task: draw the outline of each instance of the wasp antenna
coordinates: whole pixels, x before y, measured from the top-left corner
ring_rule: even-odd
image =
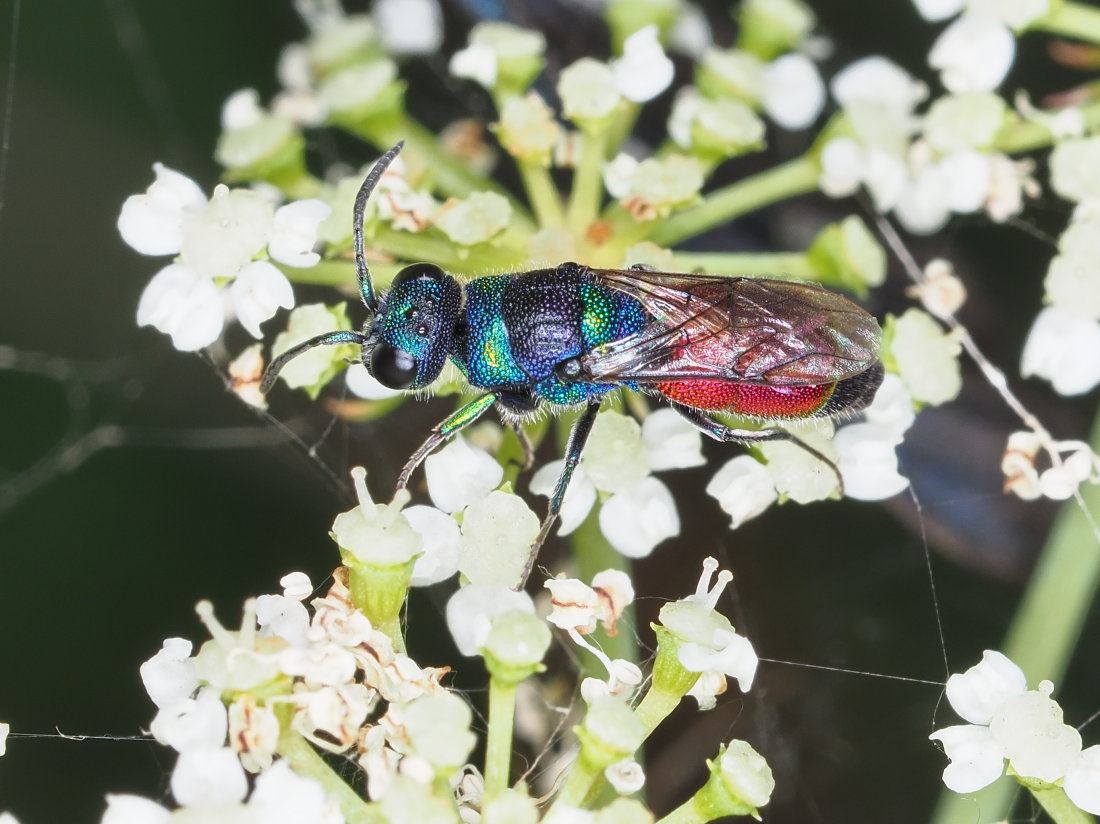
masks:
[[[359,290],[364,304],[372,311],[377,311],[378,304],[364,254],[363,222],[366,204],[380,178],[405,145],[403,139],[385,153],[375,164],[365,179],[356,196],[353,213],[353,243]]]
[[[305,341],[294,346],[274,358],[265,370],[261,379],[260,391],[265,394],[271,389],[279,373],[289,361],[311,349],[323,345],[356,344],[363,345],[367,339],[364,335],[358,332],[347,330],[341,330],[320,335]]]

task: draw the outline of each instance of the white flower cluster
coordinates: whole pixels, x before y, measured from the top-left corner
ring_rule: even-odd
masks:
[[[181,807],[200,809],[207,815],[240,815],[239,821],[290,821],[343,822],[334,798],[326,797],[319,784],[290,770],[291,751],[281,750],[286,737],[299,735],[321,749],[343,753],[353,748],[370,778],[372,797],[380,798],[397,775],[424,775],[422,746],[414,740],[407,718],[436,702],[455,700],[439,683],[447,669],[420,668],[351,604],[344,575],[338,571],[328,595],[312,600],[312,615],[303,602],[314,589],[305,574],[295,573],[283,577],[284,594],[263,596],[246,603],[240,630],[228,630],[215,619],[211,605],[201,602],[197,611],[213,637],[192,657],[190,641],[169,638],[160,652],[140,667],[143,681],[159,711],[150,728],[155,738],[180,753],[171,780],[172,796]],[[103,821],[167,821],[167,811],[150,801],[126,796],[113,796]],[[248,801],[248,773],[260,773]],[[460,740],[473,739],[466,728],[454,734]],[[454,766],[465,762],[465,753]]]
[[[599,514],[600,529],[610,544],[623,555],[634,558],[647,557],[661,541],[679,534],[680,522],[675,503],[666,485],[650,473],[657,471],[703,465],[705,461],[702,455],[700,434],[670,408],[652,412],[640,426],[633,418],[610,410],[603,411],[596,420],[581,459],[564,498],[558,535],[568,535],[583,522],[598,498],[603,497]],[[565,460],[557,460],[542,467],[531,477],[530,488],[535,494],[551,496]]]
[[[1050,681],[1042,681],[1036,690],[1027,690],[1025,675],[1016,664],[998,651],[986,651],[981,662],[963,673],[951,675],[946,686],[947,698],[955,712],[969,723],[936,730],[929,738],[940,742],[951,762],[942,775],[946,786],[955,792],[971,793],[991,783],[1004,773],[1006,761],[1014,775],[1060,785],[1073,803],[1086,812],[1100,815],[1100,744],[1083,749],[1080,732],[1064,723],[1062,709],[1051,697],[1053,686]]]
[[[898,472],[896,449],[915,417],[913,407],[915,396],[902,377],[888,372],[873,402],[865,411],[865,420],[840,426],[833,434],[831,425],[789,427],[792,434],[831,460],[839,471],[845,496],[859,500],[877,500],[891,497],[908,487],[908,480]],[[839,491],[837,476],[833,469],[797,444],[787,441],[763,442],[758,447],[767,463],[762,463],[750,455],[740,455],[729,460],[713,477],[706,490],[731,517],[731,530],[757,515],[782,498],[804,503],[834,497]]]
[[[1066,500],[1074,495],[1082,483],[1100,483],[1100,458],[1087,443],[1080,441],[1065,441],[1048,444],[1033,431],[1017,431],[1009,436],[1000,467],[1005,477],[1005,489],[1027,501],[1043,497],[1055,500]],[[1044,447],[1048,452],[1052,465],[1040,472],[1036,466],[1036,457]]]
[[[1005,221],[1023,208],[1023,196],[1038,194],[1027,163],[1017,163],[993,148],[998,133],[1014,116],[1001,98],[986,88],[959,88],[936,100],[923,115],[916,109],[929,95],[926,87],[884,56],[862,58],[836,75],[831,84],[832,94],[844,112],[837,133],[826,141],[821,152],[821,189],[833,197],[848,195],[865,186],[878,212],[892,212],[911,233],[928,234],[941,229],[951,215],[984,211],[994,220]]]
[[[292,286],[271,260],[293,267],[312,267],[321,259],[313,250],[320,222],[330,214],[329,206],[312,198],[277,207],[261,193],[218,185],[209,201],[193,180],[160,164],[155,164],[156,179],[144,193],[127,198],[117,222],[122,238],[137,251],[151,256],[178,255],[177,259],[159,272],[147,286],[138,305],[138,325],[152,325],[172,337],[175,348],[189,352],[208,346],[219,338],[227,316],[236,318],[254,338],[262,338],[260,324],[274,315],[278,308],[294,307]]]
[[[1077,204],[1070,222],[1058,242],[1058,253],[1051,261],[1045,278],[1046,306],[1039,312],[1029,333],[1022,356],[1021,372],[1024,376],[1035,375],[1050,381],[1057,393],[1069,396],[1088,392],[1100,383],[1100,359],[1095,356],[1100,344],[1100,230],[1100,137],[1063,140],[1053,151],[1050,160],[1052,186],[1059,195]]]

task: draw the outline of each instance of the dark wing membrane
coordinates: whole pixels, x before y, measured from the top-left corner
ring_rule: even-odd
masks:
[[[601,269],[592,271],[598,282],[638,299],[653,319],[643,330],[594,349],[580,357],[583,379],[591,382],[636,381],[645,383],[697,379],[720,379],[771,385],[810,385],[838,381],[864,372],[878,357],[882,332],[875,318],[846,298],[815,284],[767,279],[723,277],[646,271]]]

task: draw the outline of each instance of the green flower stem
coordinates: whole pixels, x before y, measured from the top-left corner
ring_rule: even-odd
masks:
[[[671,714],[683,699],[683,695],[664,691],[651,687],[642,700],[634,709],[635,716],[641,721],[647,738],[667,716]]]
[[[659,245],[669,247],[749,212],[788,198],[814,191],[818,188],[820,169],[817,159],[807,154],[734,183],[705,195],[700,204],[674,214],[662,223],[653,233],[650,239]]]
[[[1100,555],[1091,523],[1076,502],[1071,500],[1063,505],[1000,650],[1022,668],[1032,686],[1043,678],[1058,683],[1063,677],[1100,582]],[[947,791],[942,794],[932,819],[935,824],[976,824],[975,811],[981,809],[981,822],[997,821],[1007,817],[1017,786],[1014,781],[1004,778],[971,796],[963,797]],[[1100,513],[1100,486],[1087,484],[1080,489],[1084,510]],[[1098,415],[1089,441],[1093,450],[1100,449],[1100,419]]]
[[[994,142],[994,149],[1009,154],[1017,154],[1048,147],[1054,143],[1054,137],[1046,126],[1038,122],[1020,120],[1002,131]],[[1090,132],[1100,129],[1100,101],[1092,101],[1083,104],[1079,107],[1085,123],[1086,131]]]
[[[313,267],[305,268],[292,267],[272,261],[277,268],[293,283],[308,285],[319,285],[355,289],[356,277],[354,262],[333,259],[321,261]],[[369,264],[372,280],[376,288],[386,288],[404,264],[375,263]]]
[[[565,217],[559,191],[550,174],[548,168],[538,163],[517,159],[517,163],[526,192],[534,210],[538,224],[542,227],[565,225]]]
[[[641,104],[624,100],[620,105],[620,109],[612,123],[604,150],[604,159],[617,152],[631,135],[641,110]]]
[[[1066,795],[1061,787],[1048,785],[1044,787],[1029,787],[1031,794],[1055,824],[1095,824],[1094,817],[1078,808]]]
[[[486,803],[508,787],[512,753],[512,741],[516,700],[516,684],[506,684],[496,678],[490,678],[489,691],[489,720],[486,744],[484,779],[484,799]]]
[[[603,195],[602,165],[605,160],[610,133],[607,128],[583,132],[580,156],[574,171],[568,207],[567,223],[571,231],[578,237],[583,237],[586,230],[598,215]]]
[[[1065,36],[1100,45],[1100,8],[1085,3],[1068,1],[1054,4],[1053,12],[1032,23],[1028,28],[1032,30],[1041,31]]]
[[[585,758],[582,749],[581,753],[568,770],[568,774],[559,794],[553,806],[563,805],[574,807],[582,807],[590,791],[597,781],[603,777],[603,771],[601,767]]]
[[[533,231],[534,223],[526,207],[499,183],[470,169],[462,160],[445,151],[432,131],[410,117],[406,116],[393,126],[382,131],[366,128],[356,132],[382,148],[387,148],[402,139],[406,141],[407,146],[426,157],[437,188],[443,194],[455,197],[465,197],[476,191],[494,191],[509,200],[521,229]]]
[[[691,253],[677,252],[672,255],[670,262],[670,270],[678,272],[691,272],[700,271],[710,274],[734,276],[747,275],[767,275],[771,277],[787,275],[792,277],[811,280],[817,278],[817,273],[805,253]]]
[[[510,271],[526,260],[526,251],[511,243],[507,237],[499,246],[480,244],[471,251],[457,245],[438,234],[412,233],[382,227],[369,242],[372,247],[388,255],[408,261],[425,261],[434,263],[451,272],[465,274],[482,274],[494,271]]]
[[[712,820],[708,814],[699,808],[694,796],[667,815],[658,820],[657,824],[704,824]]]
[[[349,589],[352,601],[366,616],[374,628],[386,634],[392,641],[397,652],[405,653],[406,649],[401,626],[401,613],[411,580],[413,562],[384,567],[366,563],[347,563],[349,574]]]
[[[347,824],[385,824],[385,819],[377,808],[358,795],[324,760],[311,745],[299,734],[289,729],[289,718],[281,722],[282,729],[276,749],[278,754],[287,761],[297,774],[316,780],[328,794],[336,798]]]

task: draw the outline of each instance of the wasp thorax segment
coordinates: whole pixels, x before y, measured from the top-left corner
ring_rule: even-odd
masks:
[[[395,277],[391,290],[383,297],[371,330],[371,336],[376,342],[369,352],[364,352],[366,365],[376,379],[384,385],[396,389],[421,388],[428,385],[438,376],[448,354],[461,307],[461,289],[456,280],[434,264],[418,263],[406,267]]]

